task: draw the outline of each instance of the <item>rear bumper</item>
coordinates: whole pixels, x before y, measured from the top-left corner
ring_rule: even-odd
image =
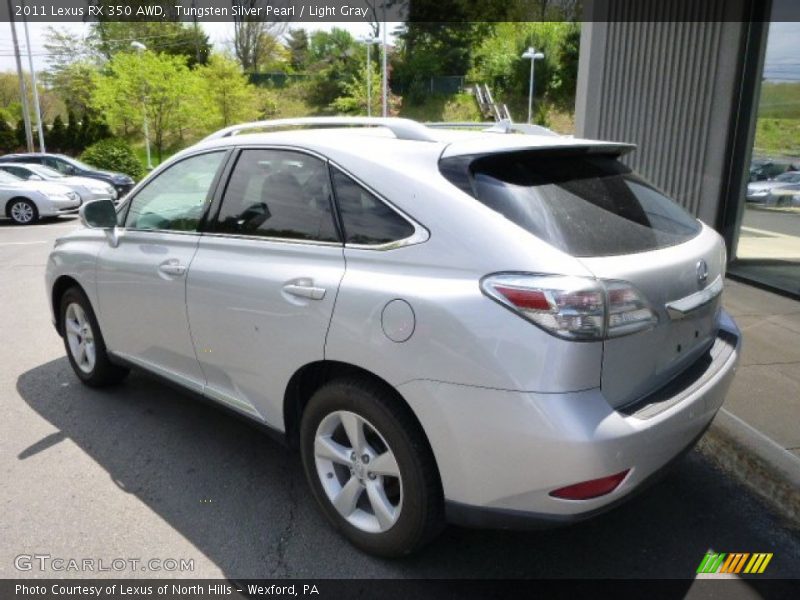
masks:
[[[721,406],[738,363],[741,335],[729,315],[722,313],[721,335],[727,348],[706,359],[705,368],[686,371],[685,381],[668,383],[668,394],[653,394],[624,413],[611,407],[598,389],[562,394],[541,394],[495,390],[427,381],[413,381],[398,387],[424,426],[439,467],[450,521],[474,526],[511,527],[565,523],[585,519],[614,506],[654,479],[669,463],[696,443]],[[621,484],[609,494],[586,500],[563,500],[548,494],[558,488],[624,471],[631,470]]]

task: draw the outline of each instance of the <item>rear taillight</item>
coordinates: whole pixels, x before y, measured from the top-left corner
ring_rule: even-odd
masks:
[[[588,278],[567,276],[515,274],[499,274],[486,277],[481,282],[482,291],[488,296],[549,332],[562,338],[578,340],[597,340],[629,334],[652,327],[657,323],[657,316],[641,293],[630,283],[619,281],[607,281]]]
[[[601,478],[582,482],[564,487],[558,489],[550,492],[550,496],[563,499],[574,500],[584,500],[599,497],[610,493],[616,489],[626,477],[630,469],[626,470],[616,474]]]

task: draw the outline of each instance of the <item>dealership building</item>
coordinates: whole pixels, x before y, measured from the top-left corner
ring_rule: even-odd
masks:
[[[729,275],[800,297],[800,185],[784,189],[759,202],[745,201],[750,180],[765,178],[755,167],[766,165],[774,170],[767,175],[773,178],[778,172],[800,167],[800,139],[784,151],[767,153],[758,147],[757,127],[760,114],[779,109],[800,119],[800,105],[797,96],[776,106],[768,100],[765,90],[800,89],[800,27],[797,0],[683,0],[664,2],[633,0],[599,0],[586,4],[582,30],[576,108],[576,135],[635,143],[639,148],[625,160],[706,223],[716,228],[728,242]]]

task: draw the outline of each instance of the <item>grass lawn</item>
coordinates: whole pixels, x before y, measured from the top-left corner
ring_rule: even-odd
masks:
[[[796,157],[800,156],[800,82],[763,82],[758,110],[758,118],[754,148],[757,154],[773,156],[783,156]]]

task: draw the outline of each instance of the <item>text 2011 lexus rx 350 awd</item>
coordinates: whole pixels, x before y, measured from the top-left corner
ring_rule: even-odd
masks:
[[[224,130],[177,155],[137,186],[118,209],[105,200],[82,207],[83,227],[59,239],[49,258],[46,275],[55,324],[77,377],[92,387],[119,382],[132,366],[153,373],[274,429],[300,450],[310,489],[330,522],[358,547],[384,557],[409,553],[434,536],[445,522],[500,527],[531,521],[565,523],[587,517],[624,499],[698,439],[721,406],[738,361],[740,333],[720,304],[726,257],[722,238],[620,162],[630,146],[554,136],[432,129],[407,120],[323,119],[249,124]]]

